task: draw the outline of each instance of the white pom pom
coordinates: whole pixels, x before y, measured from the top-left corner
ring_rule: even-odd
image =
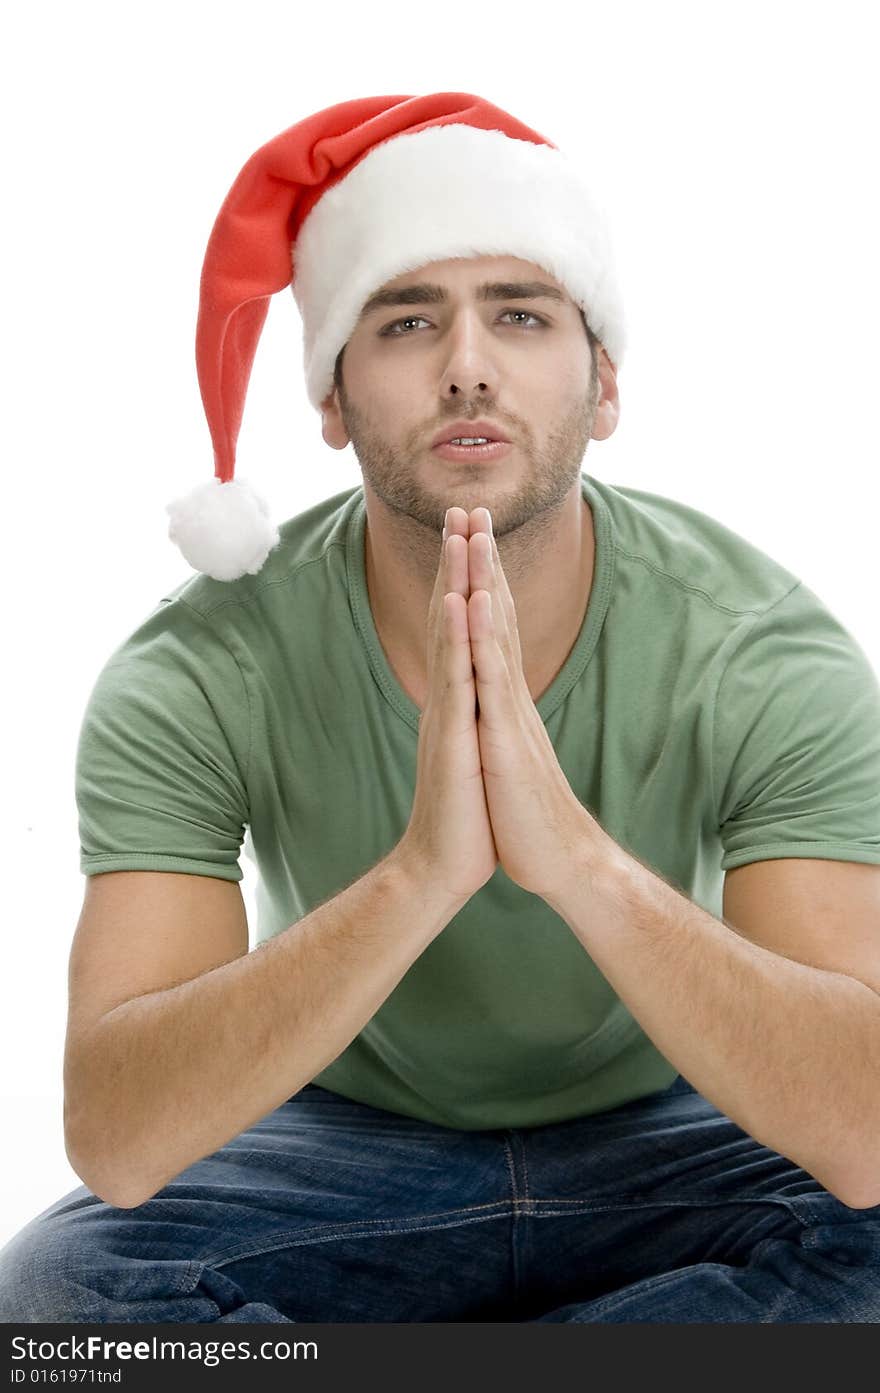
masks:
[[[215,477],[165,506],[171,519],[168,534],[194,569],[220,581],[235,580],[246,573],[257,574],[269,553],[280,540],[279,532],[269,519],[268,504],[241,478],[223,483]]]

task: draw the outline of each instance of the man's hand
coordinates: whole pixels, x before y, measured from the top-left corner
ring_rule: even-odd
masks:
[[[410,821],[397,850],[419,879],[433,879],[442,891],[465,903],[494,873],[498,860],[487,809],[476,723],[476,694],[468,625],[468,564],[467,515],[463,509],[449,510],[448,524],[428,613],[427,661],[428,695],[420,718],[416,786]]]
[[[524,677],[515,608],[491,529],[489,509],[475,508],[469,515],[456,507],[449,512],[468,533],[467,553],[470,595],[467,604],[467,620],[479,707],[477,725],[483,779],[497,854],[506,874],[524,889],[546,898],[571,870],[575,853],[580,859],[592,840],[599,857],[607,835],[577,798],[559,764],[549,736],[533,700]]]

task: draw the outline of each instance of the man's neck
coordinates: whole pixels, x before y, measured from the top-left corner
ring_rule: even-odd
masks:
[[[497,540],[498,552],[515,604],[525,678],[533,699],[537,701],[561,669],[580,632],[591,594],[595,555],[595,536],[592,512],[582,494],[580,480],[562,508]],[[439,560],[439,540],[423,528],[401,519],[365,488],[367,516],[365,526],[365,567],[370,605],[378,637],[398,681],[419,708],[423,708],[427,690],[427,615]]]

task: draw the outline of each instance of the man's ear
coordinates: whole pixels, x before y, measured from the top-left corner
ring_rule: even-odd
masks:
[[[591,435],[593,439],[601,440],[610,437],[618,423],[620,408],[618,391],[616,379],[617,369],[608,357],[604,347],[600,343],[597,347],[597,368],[599,379],[599,395]]]
[[[343,420],[336,387],[335,386],[321,404],[322,418],[322,435],[325,442],[333,448],[341,450],[345,448],[350,439]]]

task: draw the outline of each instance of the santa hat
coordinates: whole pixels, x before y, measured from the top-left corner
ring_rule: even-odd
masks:
[[[234,479],[235,452],[249,376],[272,294],[290,285],[303,321],[304,361],[308,398],[317,411],[332,389],[335,359],[352,333],[365,300],[384,282],[438,259],[512,255],[540,265],[567,289],[614,365],[620,366],[624,347],[624,322],[605,221],[580,173],[549,140],[486,100],[468,93],[446,92],[419,96],[383,96],[351,100],[323,109],[281,132],[249,157],[225,198],[211,232],[202,268],[196,342],[198,382],[214,448],[214,479],[167,505],[170,537],[193,568],[223,582],[258,572],[280,538],[266,504],[243,479]]]

